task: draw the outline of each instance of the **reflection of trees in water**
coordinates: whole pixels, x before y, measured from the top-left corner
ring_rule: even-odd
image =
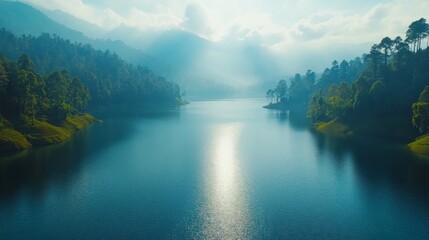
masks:
[[[19,193],[24,192],[31,194],[35,198],[42,197],[47,189],[53,185],[58,185],[62,188],[66,188],[80,172],[85,164],[84,159],[92,159],[90,156],[123,140],[129,137],[134,133],[134,128],[137,122],[143,118],[128,118],[125,116],[135,116],[133,112],[128,115],[117,115],[122,118],[115,117],[111,120],[107,120],[99,126],[95,125],[77,132],[71,139],[64,143],[50,146],[37,148],[0,159],[0,200],[13,200]],[[165,117],[177,116],[177,114],[164,114],[155,114],[156,118]],[[103,115],[102,119],[108,119],[107,115]]]
[[[327,157],[334,160],[336,166],[341,166],[346,161],[352,161],[353,168],[364,188],[363,188],[369,195],[376,194],[382,184],[387,184],[389,188],[395,191],[391,191],[399,197],[411,197],[421,202],[424,207],[429,209],[427,203],[429,200],[429,161],[416,156],[411,153],[401,146],[381,139],[373,139],[361,137],[335,137],[313,131],[314,140],[321,155],[325,154],[329,154],[334,157]],[[319,159],[326,159],[323,156]]]
[[[288,118],[288,111],[277,110],[273,110],[269,109],[267,112],[267,114],[268,118],[277,120],[279,123],[283,123],[287,122]]]
[[[302,111],[286,110],[271,110],[271,109],[267,111],[268,118],[277,120],[281,124],[289,122],[291,127],[295,130],[307,130],[311,125],[311,124],[306,116],[306,113]]]
[[[307,116],[305,111],[290,110],[289,113],[290,126],[296,130],[306,130],[312,125],[307,117]]]
[[[42,196],[47,185],[52,181],[58,182],[65,187],[73,172],[78,172],[81,167],[82,161],[82,154],[88,151],[87,146],[86,139],[89,129],[85,129],[78,133],[66,143],[30,150],[26,153],[21,153],[14,156],[9,159],[3,161],[0,165],[0,173],[1,177],[0,186],[0,197],[3,199],[12,198],[22,190],[32,195],[32,198],[38,198]],[[83,142],[82,146],[75,148],[77,141]]]

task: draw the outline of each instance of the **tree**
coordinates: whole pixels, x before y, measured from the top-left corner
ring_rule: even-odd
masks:
[[[379,76],[380,72],[381,57],[382,55],[377,44],[376,44],[371,47],[371,51],[370,52],[365,58],[369,64],[368,65],[369,69],[372,74],[372,76],[371,77],[375,79],[376,78]]]
[[[4,56],[0,55],[0,95],[4,88],[8,83],[9,80],[7,74],[5,66],[7,64],[5,59]]]
[[[33,62],[27,54],[23,54],[19,57],[18,64],[19,68],[26,71],[33,71],[34,69],[34,64]]]
[[[269,89],[266,94],[267,101],[268,99],[270,102],[271,105],[274,98],[274,95],[275,91],[271,89]]]
[[[379,114],[383,112],[386,100],[386,86],[383,81],[379,80],[378,80],[374,82],[369,90],[369,93],[372,99],[372,103],[371,106],[375,113]]]
[[[75,77],[71,79],[69,93],[69,100],[75,111],[83,111],[90,99],[90,95],[88,90],[86,87],[78,78]]]
[[[276,102],[282,102],[285,97],[286,99],[287,91],[287,85],[286,80],[280,80],[277,85],[276,90],[275,88]]]
[[[49,100],[52,113],[55,121],[60,121],[65,119],[70,110],[71,110],[67,101],[67,94],[69,89],[69,85],[67,82],[68,79],[62,74],[66,72],[64,72],[55,71],[46,78],[46,86],[47,96]]]
[[[392,50],[393,44],[394,46],[394,41],[389,38],[390,37],[386,37],[382,39],[382,40],[378,46],[379,49],[383,50],[384,59],[384,63],[385,69],[387,66],[387,60],[389,55]]]
[[[417,102],[412,105],[412,113],[413,111],[412,121],[413,125],[422,133],[426,133],[429,129],[429,86],[425,86],[425,87],[421,94],[420,95],[418,102]]]
[[[167,104],[177,104],[180,97],[180,90],[177,84],[173,83],[150,71],[146,67],[136,66],[126,62],[113,53],[108,51],[102,51],[93,49],[90,45],[85,45],[78,43],[72,43],[68,40],[64,40],[55,35],[43,34],[38,37],[26,35],[18,37],[3,29],[0,29],[0,51],[10,58],[19,58],[18,64],[19,68],[28,71],[38,71],[48,74],[54,71],[61,69],[67,70],[71,75],[80,79],[90,92],[91,98],[89,104],[96,106],[107,106],[112,103],[130,105],[135,105],[144,102]],[[33,62],[32,60],[27,56],[34,56]]]
[[[306,74],[305,75],[306,81],[311,85],[315,84],[316,80],[316,74],[311,70],[307,70]]]
[[[412,44],[412,50],[415,52],[419,50],[421,50],[421,43],[424,38],[428,36],[429,32],[429,25],[424,18],[422,18],[418,20],[411,23],[406,33],[406,41]]]
[[[19,99],[20,105],[20,111],[21,115],[24,119],[28,117],[31,119],[31,123],[34,124],[35,117],[38,112],[37,106],[39,99],[40,101],[41,96],[38,96],[39,88],[44,86],[39,81],[38,77],[32,72],[28,72],[24,70],[20,70],[18,80],[20,81],[18,82],[20,89],[20,95]]]
[[[309,118],[314,122],[324,121],[327,120],[327,104],[324,98],[322,89],[320,89],[317,93],[312,96],[309,105],[307,116]]]

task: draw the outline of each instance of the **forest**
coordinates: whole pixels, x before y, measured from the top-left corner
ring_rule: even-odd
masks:
[[[172,106],[182,104],[179,86],[173,83],[141,66],[134,66],[121,59],[113,52],[95,50],[89,45],[84,45],[45,34],[38,37],[26,36],[17,37],[3,29],[0,33],[0,151],[12,151],[26,149],[34,145],[43,145],[61,142],[69,138],[73,132],[97,120],[85,112],[89,109],[124,105],[133,107],[158,106],[162,105]]]
[[[307,115],[312,122],[316,124],[334,122],[343,124],[343,131],[362,132],[378,135],[408,139],[412,139],[418,134],[424,134],[428,132],[429,122],[429,52],[427,38],[429,34],[429,26],[426,19],[422,18],[410,24],[404,40],[399,36],[393,39],[386,37],[371,47],[370,52],[349,62],[343,61],[339,64],[334,60],[332,67],[325,70],[319,79],[315,80],[315,74],[310,70],[303,76],[296,74],[290,81],[290,86],[286,86],[286,81],[280,81],[276,88],[267,92],[267,96],[273,105],[281,103],[288,109],[294,109],[299,103],[307,111]]]
[[[3,28],[0,32],[0,52],[4,54],[8,59],[15,60],[24,53],[28,55],[33,61],[35,66],[35,70],[43,74],[47,74],[51,72],[65,70],[72,76],[79,78],[85,85],[88,89],[91,96],[89,106],[106,106],[113,103],[117,104],[138,105],[151,103],[156,104],[177,104],[180,100],[180,90],[178,85],[156,74],[144,67],[140,66],[135,66],[123,60],[116,54],[109,51],[105,51],[95,50],[90,44],[74,43],[63,39],[55,35],[43,34],[37,37],[29,35],[25,35],[18,37]]]
[[[79,78],[70,76],[66,71],[56,71],[44,76],[35,71],[33,62],[27,54],[22,54],[17,62],[10,62],[2,55],[0,55],[0,115],[13,121],[21,121],[34,123],[35,117],[42,117],[47,118],[52,122],[59,122],[64,120],[68,116],[84,111],[90,99],[90,94],[87,88]]]

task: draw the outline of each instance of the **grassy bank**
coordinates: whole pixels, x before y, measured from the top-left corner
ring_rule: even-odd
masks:
[[[412,142],[407,145],[412,152],[429,156],[429,134],[427,134],[417,138],[414,142]]]
[[[407,143],[413,140],[418,134],[416,129],[412,126],[411,122],[408,118],[392,117],[379,118],[368,116],[367,117],[363,117],[351,119],[337,119],[327,122],[323,122],[315,124],[315,127],[318,131],[331,134],[338,134],[374,136],[396,139],[404,143]]]
[[[315,128],[317,131],[329,134],[340,135],[349,135],[353,134],[353,133],[347,125],[343,123],[338,120],[331,120],[333,121],[326,122],[322,122],[315,124]]]
[[[328,122],[321,122],[314,125],[315,129],[320,132],[333,135],[355,135],[378,136],[397,139],[405,144],[408,143],[407,146],[412,152],[424,155],[429,156],[429,134],[424,135],[417,138],[412,142],[410,142],[417,134],[416,130],[409,126],[404,127],[404,121],[397,118],[395,119],[385,119],[382,121],[374,119],[369,119],[365,121],[357,122],[359,121],[349,121],[347,122],[336,119]]]
[[[41,146],[59,143],[65,141],[71,137],[73,133],[91,124],[99,121],[89,114],[77,114],[69,117],[60,124],[55,125],[45,121],[39,120],[35,120],[33,124],[29,123],[22,124],[4,124],[2,129],[0,131],[0,152],[9,152],[26,150],[34,146]]]

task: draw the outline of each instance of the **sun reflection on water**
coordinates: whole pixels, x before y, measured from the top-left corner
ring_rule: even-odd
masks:
[[[216,129],[213,137],[213,141],[208,152],[204,180],[204,191],[205,201],[201,209],[199,215],[203,225],[197,238],[208,239],[247,239],[251,238],[250,214],[246,197],[245,185],[241,171],[240,161],[237,155],[238,139],[242,128],[240,124],[225,124]]]

